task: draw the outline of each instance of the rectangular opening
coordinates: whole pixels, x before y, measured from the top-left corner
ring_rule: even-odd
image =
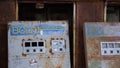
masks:
[[[25,47],[30,47],[30,42],[25,42]]]
[[[44,42],[38,42],[38,46],[41,46],[39,47],[44,46]]]
[[[37,47],[37,42],[32,42],[32,47]]]
[[[70,22],[73,18],[72,19],[73,15],[73,4],[72,3],[68,4],[70,3],[63,4],[65,3],[61,4],[58,4],[60,3],[55,4],[41,3],[43,4],[37,3],[18,3],[18,20],[23,21],[34,21],[39,20],[37,21],[42,20],[70,20]]]

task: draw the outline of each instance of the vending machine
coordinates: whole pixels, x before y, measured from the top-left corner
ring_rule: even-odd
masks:
[[[70,65],[70,59],[69,42],[68,22],[66,21],[13,21],[8,24],[8,68],[71,68]]]
[[[86,58],[86,62],[87,68],[120,68],[120,23],[112,23],[96,22],[87,22],[89,23],[85,23],[84,36],[85,42]]]

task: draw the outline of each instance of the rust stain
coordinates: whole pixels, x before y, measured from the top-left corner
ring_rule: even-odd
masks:
[[[28,55],[23,53],[22,52],[22,56],[25,57]]]
[[[52,45],[52,40],[50,40],[50,45]]]
[[[50,58],[46,60],[48,61],[44,64],[46,64],[44,68],[55,68],[55,67]]]
[[[66,40],[64,40],[65,42],[65,50],[66,48]]]
[[[29,38],[28,41],[29,41],[33,40]]]
[[[57,41],[59,38],[56,38]]]
[[[23,48],[23,43],[25,40],[26,39],[22,39],[22,43],[21,45]]]
[[[105,60],[116,60],[120,57],[118,56],[102,56],[102,59]]]
[[[40,53],[40,57],[43,57],[42,53],[41,55]]]
[[[51,40],[54,40],[54,38],[51,38]]]
[[[22,42],[26,40],[24,39],[22,39]]]
[[[40,56],[42,56],[41,54]]]
[[[50,58],[50,56],[47,57]]]
[[[62,22],[62,24],[65,24],[65,22]]]
[[[90,56],[86,59],[90,61],[94,59],[101,59],[101,57],[99,56],[94,55]]]
[[[52,48],[51,50],[50,48],[49,53],[51,53],[51,55],[55,54],[52,52]]]
[[[59,38],[62,40],[63,40],[63,38]]]
[[[52,40],[54,40],[54,38],[51,38],[50,43],[51,46],[52,44]]]

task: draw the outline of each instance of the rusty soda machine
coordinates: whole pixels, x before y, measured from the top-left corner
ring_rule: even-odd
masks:
[[[95,22],[87,22],[89,23],[85,23],[85,42],[86,56],[87,68],[120,68],[120,23],[111,23]]]
[[[68,22],[66,21],[13,21],[8,24],[9,31],[8,32],[8,68],[71,68],[70,65],[70,59],[69,42],[69,37],[68,26]]]

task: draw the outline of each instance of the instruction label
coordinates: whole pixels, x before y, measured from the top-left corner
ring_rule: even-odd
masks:
[[[66,32],[66,28],[65,27],[67,26],[60,24],[39,24],[32,26],[33,25],[30,26],[26,24],[20,24],[16,25],[11,25],[10,28],[10,35],[13,36],[27,35],[51,35],[54,34],[52,35],[57,34],[59,35],[60,34],[65,34]]]

